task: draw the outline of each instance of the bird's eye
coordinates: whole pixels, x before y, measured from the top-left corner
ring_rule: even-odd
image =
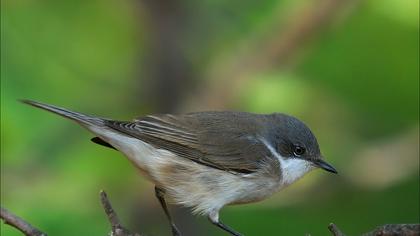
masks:
[[[305,148],[301,146],[297,146],[299,145],[295,146],[293,152],[295,156],[300,156],[304,154],[305,152]]]

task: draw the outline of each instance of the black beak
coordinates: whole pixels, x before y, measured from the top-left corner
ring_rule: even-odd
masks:
[[[330,172],[337,174],[338,173],[336,169],[334,167],[323,160],[319,159],[314,161],[314,165],[327,171]]]

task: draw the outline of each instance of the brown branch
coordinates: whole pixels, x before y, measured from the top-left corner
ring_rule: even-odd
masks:
[[[370,232],[362,234],[362,236],[392,236],[396,235],[413,236],[419,236],[420,234],[420,224],[388,224],[386,225],[380,226],[378,227],[374,230]],[[346,236],[342,232],[335,224],[331,223],[328,227],[333,236]]]
[[[284,66],[297,54],[301,51],[302,47],[312,40],[328,25],[332,23],[343,10],[351,8],[358,0],[322,0],[313,2],[296,11],[287,21],[287,25],[275,24],[265,38],[255,40],[245,47],[247,51],[232,51],[232,56],[226,60],[219,60],[212,66],[207,74],[206,83],[202,86],[186,100],[184,106],[180,108],[186,110],[217,109],[223,109],[230,105],[235,98],[235,91],[249,82],[253,75],[268,68]]]
[[[419,236],[420,234],[420,224],[388,224],[381,226],[377,227],[374,231],[363,234],[363,236],[391,236],[395,235],[414,236]]]
[[[141,236],[141,235],[137,233],[133,233],[126,228],[121,224],[119,219],[110,202],[104,190],[100,191],[100,198],[104,209],[112,228],[110,235],[113,236]]]
[[[7,210],[2,207],[1,208],[0,217],[4,222],[4,223],[9,225],[17,229],[23,233],[27,236],[47,236],[47,234],[34,227],[27,222],[21,218],[11,213]]]
[[[111,236],[142,236],[137,233],[133,233],[122,225],[108,198],[106,193],[102,190],[100,193],[100,198],[105,212],[111,225],[111,232],[108,234]],[[10,225],[23,233],[27,236],[47,236],[47,234],[34,227],[27,222],[21,218],[11,213],[7,210],[1,207],[1,213],[0,217],[4,222],[6,224]]]
[[[395,235],[416,236],[420,235],[420,224],[389,224],[387,225],[379,226],[374,230],[367,233],[361,235],[363,236],[391,236]],[[111,236],[141,236],[141,234],[133,233],[123,226],[122,225],[108,198],[106,193],[102,190],[100,193],[100,198],[105,212],[111,225],[112,231],[108,234]],[[1,211],[0,218],[5,222],[3,223],[8,224],[22,232],[27,236],[47,236],[47,234],[34,227],[24,220],[1,207]],[[335,224],[331,223],[328,227],[333,236],[346,236],[341,231]],[[311,234],[305,234],[309,236]]]
[[[342,233],[335,224],[331,223],[330,223],[328,227],[328,228],[332,234],[334,236],[344,236],[346,235]]]

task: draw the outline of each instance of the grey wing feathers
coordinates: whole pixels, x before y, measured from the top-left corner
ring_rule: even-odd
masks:
[[[168,150],[180,156],[205,165],[215,168],[233,172],[246,173],[251,173],[260,169],[260,162],[264,157],[267,152],[266,148],[254,139],[248,137],[253,134],[253,128],[248,126],[248,133],[238,128],[238,118],[226,116],[226,119],[219,119],[211,113],[204,116],[202,112],[183,115],[156,115],[139,118],[132,122],[111,121],[109,120],[105,121],[106,125],[121,132],[144,141],[156,147]],[[259,153],[262,155],[255,155]]]
[[[149,135],[154,136],[165,139],[170,139],[177,142],[185,144],[191,143],[192,144],[198,144],[198,140],[197,133],[186,128],[187,125],[181,121],[177,120],[174,116],[170,115],[165,115],[160,117],[158,116],[147,116],[141,119],[137,119],[135,123],[137,127],[141,129],[143,133]]]
[[[21,100],[25,103],[57,114],[75,121],[86,127],[108,127],[130,136],[137,138],[158,148],[165,149],[174,153],[184,158],[187,158],[195,162],[215,168],[232,172],[243,173],[251,173],[257,171],[270,155],[270,153],[264,145],[256,139],[258,127],[258,120],[264,120],[264,115],[255,119],[255,115],[247,113],[229,112],[207,112],[193,113],[182,115],[156,115],[139,118],[131,122],[114,121],[87,115],[72,111],[59,107],[28,100]],[[92,141],[101,145],[113,148],[109,143],[97,137],[92,139]]]

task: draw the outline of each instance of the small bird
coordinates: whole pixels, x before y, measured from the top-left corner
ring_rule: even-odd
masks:
[[[333,173],[337,173],[335,168],[323,160],[316,137],[306,125],[295,117],[280,113],[266,114],[255,114],[243,112],[220,111],[191,113],[178,115],[164,114],[143,116],[130,121],[119,121],[82,114],[58,107],[29,100],[21,100],[25,103],[57,114],[76,122],[94,134],[93,142],[120,151],[151,181],[155,184],[155,194],[161,205],[170,224],[173,236],[181,235],[168,210],[165,195],[175,203],[191,208],[193,213],[207,216],[210,222],[234,236],[242,235],[219,220],[219,211],[226,205],[251,203],[262,200],[291,184],[313,169],[320,168]]]

